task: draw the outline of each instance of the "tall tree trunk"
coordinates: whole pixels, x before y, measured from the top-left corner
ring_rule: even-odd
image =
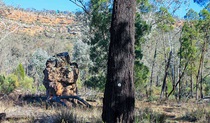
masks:
[[[203,97],[203,74],[204,62],[205,52],[207,52],[207,51],[206,47],[209,36],[207,35],[210,33],[206,33],[205,35],[206,39],[204,42],[204,46],[202,52],[203,50],[203,55],[202,53],[203,57],[202,60],[201,73],[200,87],[200,95],[202,99]],[[208,32],[208,31],[209,30],[205,31]]]
[[[203,72],[201,72],[201,76],[200,87],[200,95],[202,99],[203,97],[203,85],[202,87],[203,83],[203,78],[202,80],[203,74],[202,76]]]
[[[201,77],[203,63],[204,61],[204,57],[206,49],[206,42],[205,40],[202,48],[202,53],[200,59],[198,70],[198,72],[196,76],[196,99],[197,101],[199,97],[198,93],[199,83],[199,76],[202,81],[202,77],[201,79],[202,75]]]
[[[155,45],[155,49],[154,53],[152,66],[150,80],[150,85],[149,94],[151,97],[152,93],[152,89],[153,79],[154,68],[156,59],[157,51],[157,41],[158,43],[157,39]]]
[[[166,65],[164,78],[162,87],[161,92],[160,98],[161,100],[164,95],[164,93],[166,89],[166,83],[167,85],[166,80],[168,74],[168,70],[170,66],[170,62],[172,54],[172,52],[170,52],[169,55],[168,61]],[[166,96],[166,98],[167,98],[167,97]]]
[[[185,71],[188,65],[189,61],[189,59],[185,64],[185,66],[182,73],[179,73],[179,77],[177,82],[176,83],[174,88],[173,86],[173,88],[168,95],[168,97],[173,93],[176,88],[179,83],[180,85],[181,80],[185,73]]]
[[[173,80],[171,81],[173,81],[172,85],[173,83],[173,88],[175,88],[174,90],[174,94],[176,101],[177,99],[177,87],[175,87],[176,83],[176,77],[175,72],[176,74],[176,70],[175,67],[176,69],[176,64],[174,64],[173,67],[173,71],[174,75],[173,76]]]
[[[191,70],[191,77],[190,82],[191,84],[190,89],[191,87],[190,91],[190,95],[193,99],[193,74]],[[191,67],[192,69],[192,65],[191,63]]]
[[[157,74],[156,79],[156,87],[159,86],[159,78]]]
[[[202,65],[201,67],[200,80],[200,95],[202,99],[203,97],[203,72],[204,64],[204,60],[206,48],[206,43],[205,43],[203,51]]]
[[[181,101],[182,93],[182,82],[179,82],[179,92],[178,96],[179,102]],[[181,77],[180,76],[180,78],[181,78]]]
[[[182,47],[182,44],[181,37],[179,39],[180,43],[180,47],[179,51],[180,49],[179,63],[178,71],[179,81],[178,94],[178,99],[180,102],[181,98],[181,78],[182,80],[181,75],[181,69],[182,59],[181,55],[182,53],[182,49],[181,51]],[[184,72],[183,70],[182,74]],[[174,89],[174,88],[173,87],[173,89]]]
[[[114,4],[112,17],[111,30],[110,28],[111,35],[111,39],[110,43],[108,59],[107,80],[105,87],[104,97],[103,102],[103,109],[102,118],[104,122],[110,123],[114,123],[118,122],[123,123],[130,123],[134,122],[134,105],[135,101],[134,88],[133,73],[134,61],[135,55],[134,57],[135,27],[135,17],[136,9],[135,11],[136,4],[136,0],[114,0]]]

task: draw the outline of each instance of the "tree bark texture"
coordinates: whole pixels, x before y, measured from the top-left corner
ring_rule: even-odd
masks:
[[[130,123],[134,122],[134,105],[135,101],[134,88],[133,72],[134,62],[135,55],[134,57],[135,27],[135,17],[136,9],[135,11],[136,4],[136,0],[114,0],[111,28],[110,31],[111,35],[111,39],[109,49],[108,62],[107,77],[107,81],[105,87],[104,97],[103,102],[103,109],[102,118],[104,122],[111,123]]]

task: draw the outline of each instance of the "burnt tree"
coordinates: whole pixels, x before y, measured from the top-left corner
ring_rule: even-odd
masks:
[[[118,122],[123,123],[130,123],[134,122],[134,105],[135,101],[134,88],[133,72],[134,62],[135,54],[134,56],[135,28],[135,17],[136,9],[135,11],[136,4],[136,0],[114,0],[111,27],[110,31],[111,35],[111,39],[109,49],[108,61],[107,76],[107,81],[105,87],[104,97],[103,102],[103,109],[102,118],[104,122],[110,123],[114,123]]]

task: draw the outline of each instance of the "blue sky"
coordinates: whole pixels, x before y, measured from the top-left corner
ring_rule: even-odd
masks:
[[[76,12],[77,10],[81,10],[80,8],[68,0],[3,0],[3,2],[7,5],[9,5],[22,8],[26,9],[27,8],[34,8],[38,10],[44,10],[42,9],[51,10],[57,10],[64,11],[68,10],[69,11]]]
[[[188,10],[191,8],[195,11],[199,13],[204,7],[199,5],[198,4],[193,2],[193,0],[190,0],[190,1],[189,5],[184,5],[179,8],[176,12],[175,15],[179,17],[182,17],[183,18]]]
[[[65,11],[67,10],[72,12],[76,12],[78,10],[82,11],[81,10],[80,8],[68,0],[2,0],[4,1],[6,5],[18,6],[22,8],[34,8],[38,10],[44,10],[42,9],[51,10],[58,10]],[[203,8],[197,4],[192,1],[194,0],[190,0],[190,6],[183,6],[174,14],[182,19],[184,15],[185,15],[189,8],[193,8],[193,9],[198,12]]]

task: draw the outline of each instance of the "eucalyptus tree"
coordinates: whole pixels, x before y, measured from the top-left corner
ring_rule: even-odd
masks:
[[[198,14],[200,15],[200,19],[197,25],[197,29],[199,29],[199,32],[201,36],[200,45],[201,43],[200,49],[201,53],[199,63],[198,69],[196,77],[196,99],[200,98],[199,97],[198,91],[199,85],[200,83],[200,96],[202,99],[203,95],[203,88],[202,84],[203,78],[203,72],[205,59],[205,55],[208,49],[207,47],[210,42],[210,37],[209,39],[210,35],[209,33],[210,31],[210,12],[208,10],[204,9]]]
[[[208,17],[207,16],[207,11],[203,10],[200,14],[199,13],[200,17],[198,15],[193,9],[191,9],[186,13],[185,17],[186,21],[182,29],[182,34],[180,40],[180,48],[179,52],[180,62],[180,68],[182,68],[182,71],[177,82],[176,83],[175,88],[178,84],[181,85],[181,79],[186,73],[191,75],[190,76],[191,85],[190,90],[190,95],[193,96],[193,73],[196,77],[196,99],[198,99],[198,90],[200,89],[200,97],[204,96],[203,95],[202,92],[203,71],[204,62],[204,58],[206,50],[206,42],[202,36],[202,34],[204,38],[207,33],[205,33],[209,26],[207,23],[205,23]],[[205,8],[208,8],[209,2],[208,0],[194,0],[194,2],[202,6],[207,5]],[[200,51],[200,58],[197,62],[196,59],[198,55]],[[168,95],[169,97],[174,90],[174,87]],[[180,92],[179,95],[179,99],[180,99],[182,94]],[[201,24],[203,27],[207,27],[205,28],[201,28]],[[196,64],[198,61],[198,69]],[[204,14],[206,16],[200,16]],[[195,72],[196,70],[197,69],[197,73]],[[201,30],[205,30],[204,32]],[[200,88],[199,87],[200,84]]]
[[[186,14],[185,16],[184,16],[187,21],[185,22],[183,27],[182,28],[180,40],[180,46],[178,54],[179,60],[179,76],[178,81],[174,84],[173,88],[169,94],[168,97],[169,97],[171,93],[175,90],[176,86],[179,85],[179,101],[180,101],[182,96],[184,92],[183,92],[184,90],[182,86],[183,81],[183,77],[186,73],[190,74],[190,83],[191,81],[190,92],[191,96],[193,96],[193,73],[195,73],[195,68],[196,54],[197,52],[196,47],[196,43],[198,38],[198,33],[195,26],[199,18],[198,13],[197,13],[192,9],[190,9]]]
[[[197,43],[198,37],[198,33],[195,26],[196,22],[185,22],[185,23],[182,29],[182,33],[180,43],[180,47],[178,55],[180,58],[180,64],[182,72],[181,76],[180,77],[184,76],[185,73],[189,75],[190,77],[190,83],[191,81],[190,90],[190,95],[193,96],[193,74],[195,74],[195,67],[197,56],[197,50],[198,50],[196,45]],[[181,97],[183,92],[180,92],[179,95],[179,100],[181,100]],[[187,88],[186,86],[185,88]]]
[[[111,35],[111,40],[109,48],[108,63],[107,76],[107,80],[105,88],[103,103],[103,111],[102,118],[104,122],[110,123],[114,123],[118,122],[123,123],[134,123],[134,112],[135,102],[133,74],[135,55],[134,45],[135,39],[135,16],[136,0],[114,0],[111,27],[110,31]]]
[[[171,65],[171,61],[173,53],[172,38],[171,32],[174,28],[173,25],[175,22],[174,18],[172,16],[165,7],[160,7],[159,11],[158,11],[156,16],[158,17],[156,21],[157,21],[157,30],[159,30],[161,37],[163,41],[161,42],[162,44],[163,53],[164,61],[163,59],[164,69],[163,82],[160,97],[160,99],[162,99],[165,93],[165,97],[167,94],[167,77],[169,73],[169,69]],[[167,41],[170,47],[169,53],[166,47]]]
[[[87,33],[87,37],[83,41],[89,45],[90,49],[89,56],[90,54],[90,59],[92,62],[89,66],[89,72],[90,74],[88,79],[85,83],[85,85],[92,87],[101,89],[103,90],[105,85],[106,79],[107,68],[108,52],[110,40],[110,27],[111,23],[112,5],[112,1],[108,0],[91,0],[87,3],[85,4],[83,0],[70,0],[82,8],[88,17],[89,22],[87,23],[89,27],[89,32]],[[148,0],[137,0],[137,8],[138,8],[136,12],[135,28],[136,32],[135,37],[136,38],[135,45],[135,78],[134,76],[136,88],[141,88],[139,87],[143,85],[141,84],[146,82],[148,73],[149,72],[148,67],[145,66],[141,61],[142,57],[141,48],[141,43],[143,42],[143,38],[142,37],[148,33],[150,29],[150,27],[142,18],[141,13],[146,13],[150,11],[151,7],[148,2]]]

